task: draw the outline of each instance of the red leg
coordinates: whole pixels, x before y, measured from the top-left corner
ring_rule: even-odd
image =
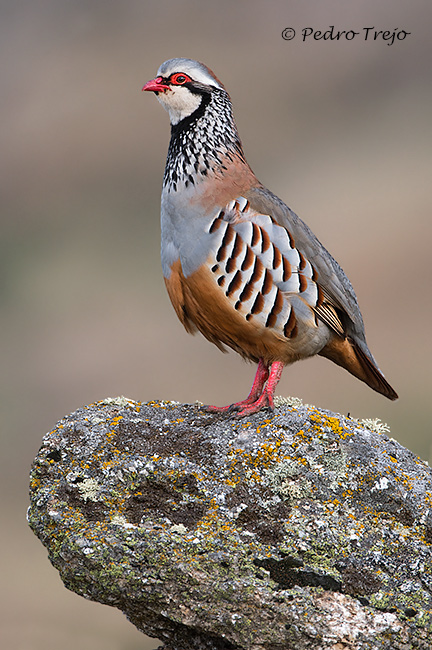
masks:
[[[275,362],[271,365],[270,372],[268,366],[260,359],[252,388],[248,397],[243,401],[224,407],[209,406],[205,408],[210,412],[226,412],[236,410],[240,411],[236,417],[243,417],[255,413],[264,408],[269,408],[274,411],[274,405],[273,398],[276,387],[280,379],[284,367],[282,362]]]
[[[212,406],[205,406],[206,410],[210,412],[224,412],[241,409],[245,406],[254,402],[259,398],[263,391],[264,386],[269,376],[269,369],[262,359],[260,359],[258,365],[252,388],[247,398],[243,401],[222,407]]]
[[[237,417],[244,417],[256,413],[265,408],[268,408],[273,411],[274,409],[274,394],[276,387],[280,380],[284,366],[282,362],[274,362],[271,366],[268,379],[264,389],[259,397],[254,402],[247,405],[238,412]]]

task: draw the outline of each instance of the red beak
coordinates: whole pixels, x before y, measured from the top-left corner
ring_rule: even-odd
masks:
[[[169,86],[161,82],[163,81],[162,77],[157,77],[154,79],[149,81],[143,86],[142,91],[162,92],[170,88],[169,87]]]

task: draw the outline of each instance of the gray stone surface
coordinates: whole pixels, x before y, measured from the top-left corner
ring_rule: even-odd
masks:
[[[83,596],[121,609],[138,629],[163,641],[167,650],[284,650],[403,649],[432,647],[432,474],[428,465],[386,435],[386,428],[377,421],[358,421],[302,404],[297,400],[281,400],[274,414],[262,412],[246,420],[206,414],[198,406],[165,402],[139,403],[118,397],[84,407],[64,418],[47,434],[32,467],[29,524],[46,548],[66,587]]]

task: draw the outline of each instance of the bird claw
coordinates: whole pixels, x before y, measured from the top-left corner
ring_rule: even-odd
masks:
[[[211,405],[204,405],[202,408],[205,412],[210,413],[225,413],[232,414],[237,411],[241,411],[245,406],[246,402],[240,402],[238,403],[234,403],[230,405],[220,407]]]
[[[230,406],[225,406],[221,407],[210,405],[204,405],[200,408],[204,411],[208,413],[224,413],[228,412],[232,405]]]
[[[250,402],[246,400],[226,406],[218,407],[216,406],[206,405],[201,408],[208,413],[226,413],[233,416],[236,420],[257,413],[262,410],[267,409],[273,412],[274,410],[274,405],[273,401],[268,394],[264,392],[259,398],[253,402]]]
[[[274,405],[269,403],[268,399],[264,401],[260,399],[255,402],[250,404],[246,406],[241,410],[233,416],[237,419],[240,419],[257,413],[263,410],[268,410],[272,412],[274,411]]]

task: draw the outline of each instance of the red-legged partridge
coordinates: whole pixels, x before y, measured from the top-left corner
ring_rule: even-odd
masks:
[[[248,399],[227,407],[207,407],[213,411],[237,410],[239,416],[249,415],[266,407],[273,408],[274,391],[285,365],[318,354],[328,358],[388,398],[394,400],[397,394],[383,376],[366,344],[363,321],[352,286],[341,268],[301,219],[277,197],[260,183],[247,163],[233,117],[230,97],[222,84],[208,67],[194,60],[177,58],[162,63],[155,78],[144,85],[143,90],[152,91],[169,114],[171,125],[171,136],[164,176],[161,203],[161,254],[164,277],[171,301],[180,320],[188,332],[199,331],[219,348],[230,347],[246,358],[258,363],[257,373]]]

